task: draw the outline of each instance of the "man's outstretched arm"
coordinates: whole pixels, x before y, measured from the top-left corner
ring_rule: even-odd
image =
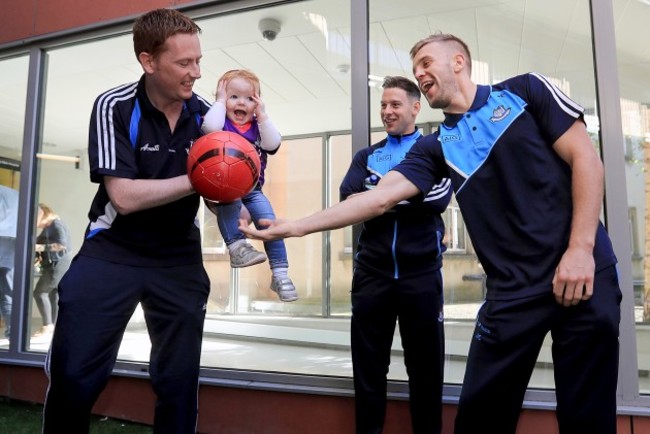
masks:
[[[283,220],[269,221],[261,220],[262,225],[268,225],[268,229],[258,230],[249,226],[242,222],[239,227],[240,231],[250,238],[266,241],[282,238],[299,237],[316,232],[335,229],[362,222],[382,214],[395,206],[399,202],[410,198],[420,193],[418,188],[399,172],[389,171],[381,180],[375,189],[350,196],[344,201],[311,215],[295,221]]]

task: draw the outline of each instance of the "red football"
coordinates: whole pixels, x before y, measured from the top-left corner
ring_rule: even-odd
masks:
[[[190,148],[187,161],[187,170],[190,181],[198,194],[209,200],[226,203],[234,201],[249,193],[257,184],[260,172],[260,159],[254,146],[247,140],[236,133],[225,131],[217,131],[203,136],[196,140]]]

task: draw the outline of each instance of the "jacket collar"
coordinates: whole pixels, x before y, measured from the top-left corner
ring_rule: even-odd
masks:
[[[444,113],[445,118],[443,122],[445,127],[449,128],[453,128],[462,118],[467,112],[472,112],[477,110],[483,106],[487,103],[491,92],[491,86],[487,85],[477,85],[477,89],[475,97],[472,104],[469,109],[466,113]]]

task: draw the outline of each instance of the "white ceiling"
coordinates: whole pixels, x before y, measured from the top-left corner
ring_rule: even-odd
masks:
[[[535,70],[565,82],[567,91],[581,104],[593,108],[595,101],[588,0],[463,0],[443,1],[421,0],[373,0],[370,4],[370,71],[373,76],[398,75],[412,76],[408,52],[415,41],[438,30],[459,35],[468,43],[475,62],[475,79],[479,82],[497,81],[519,73]],[[262,81],[262,95],[268,111],[284,135],[350,129],[350,72],[344,69],[351,64],[349,0],[310,0],[281,6],[197,20],[202,29],[202,78],[195,87],[197,93],[212,100],[217,78],[227,69],[248,68],[257,73]],[[108,88],[137,79],[141,73],[132,50],[131,36],[127,35],[50,51],[43,137],[44,152],[65,154],[85,152],[88,120],[95,96]],[[641,0],[613,0],[622,97],[650,104],[650,7]],[[17,158],[20,152],[26,83],[27,57],[0,61],[0,155]],[[257,27],[260,19],[271,17],[281,22],[282,30],[274,41],[264,41]],[[418,121],[438,120],[440,114],[425,108]],[[373,107],[377,107],[378,90],[371,93]],[[380,124],[373,109],[373,127]]]

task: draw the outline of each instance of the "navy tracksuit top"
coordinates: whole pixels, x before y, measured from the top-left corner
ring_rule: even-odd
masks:
[[[446,249],[442,241],[445,233],[444,224],[441,214],[446,208],[450,200],[452,192],[449,179],[444,179],[438,184],[434,185],[424,200],[420,198],[413,202],[403,201],[385,214],[364,222],[355,257],[355,266],[361,267],[369,271],[397,279],[407,275],[413,275],[439,269],[442,265],[442,252]],[[342,201],[352,194],[362,192],[373,188],[385,174],[399,163],[417,140],[423,135],[417,130],[413,133],[401,136],[389,136],[385,139],[356,153],[349,169],[340,186],[340,197]]]
[[[474,102],[466,113],[458,114],[445,113],[445,120],[437,132],[419,141],[411,150],[407,158],[395,169],[425,192],[443,176],[450,177],[468,231],[479,259],[487,274],[487,299],[516,299],[546,294],[550,291],[557,266],[568,245],[573,215],[572,168],[554,151],[553,144],[577,121],[582,122],[584,109],[569,98],[548,79],[538,73],[527,73],[491,86],[478,85]],[[601,222],[595,235],[594,258],[597,271],[615,264],[616,260],[609,237]]]

